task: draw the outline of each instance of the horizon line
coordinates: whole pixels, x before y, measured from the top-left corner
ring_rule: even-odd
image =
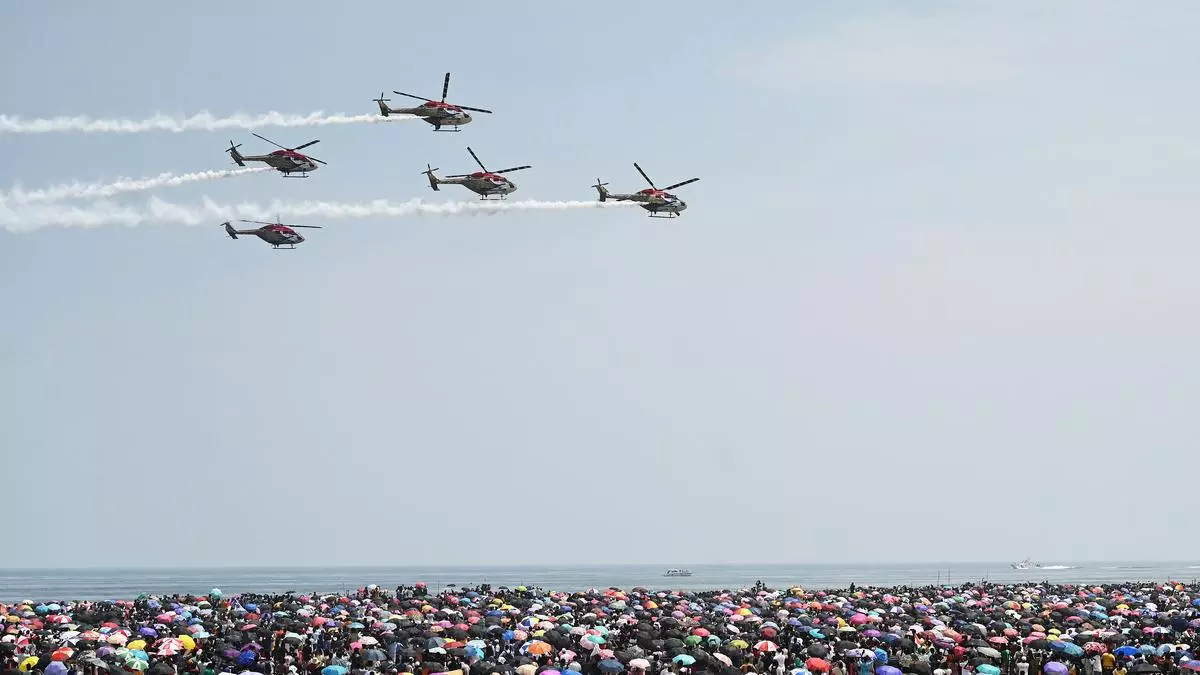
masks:
[[[307,564],[303,565],[269,564],[167,565],[106,565],[59,567],[42,566],[26,567],[9,567],[0,565],[0,572],[36,571],[70,572],[75,571],[178,570],[318,570],[421,569],[435,568],[454,569],[556,568],[585,569],[645,567],[680,567],[679,563],[519,563],[484,564],[476,563],[410,563],[406,564]],[[901,560],[896,561],[862,562],[836,561],[832,562],[745,562],[689,563],[692,567],[746,567],[750,566],[779,567],[845,566],[849,567],[905,565],[940,566],[967,565],[975,566],[988,565],[1008,566],[1012,562],[998,561],[931,561]],[[1065,563],[1149,563],[1159,565],[1182,563],[1200,564],[1197,559],[1160,560],[1140,559],[1078,559],[1062,561]]]

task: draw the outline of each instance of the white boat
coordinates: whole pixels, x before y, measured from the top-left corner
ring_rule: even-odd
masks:
[[[1033,561],[1028,556],[1025,560],[1018,562],[1011,563],[1011,567],[1015,570],[1019,570],[1038,569],[1042,567],[1041,564]]]
[[[665,571],[663,576],[668,577],[688,577],[692,576],[692,571],[685,569],[679,569],[673,568]]]

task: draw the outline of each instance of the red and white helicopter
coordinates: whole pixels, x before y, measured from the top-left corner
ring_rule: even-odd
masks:
[[[423,173],[428,176],[430,187],[437,192],[440,184],[459,184],[480,195],[485,200],[494,195],[499,199],[505,199],[507,194],[515,191],[517,187],[512,181],[499,174],[531,168],[530,165],[519,166],[497,171],[488,171],[472,150],[468,145],[467,150],[483,170],[469,174],[450,175],[444,178],[437,177],[434,172],[438,170],[430,167],[427,163],[427,170]]]
[[[700,180],[696,177],[659,189],[635,161],[634,166],[651,187],[631,194],[617,194],[611,193],[604,187],[609,183],[601,183],[599,178],[594,186],[599,194],[599,201],[603,202],[609,199],[620,201],[630,201],[637,202],[644,209],[650,212],[648,216],[665,218],[678,217],[687,207],[687,203],[667,191]]]
[[[243,156],[236,150],[241,144],[235,145],[230,141],[231,146],[226,152],[230,153],[233,160],[238,166],[245,166],[245,161],[260,161],[282,173],[286,177],[308,178],[307,173],[319,169],[318,164],[327,164],[323,161],[297,151],[320,142],[319,140],[314,140],[293,148],[286,148],[252,131],[253,135],[282,149],[263,155]],[[293,173],[299,173],[299,176],[292,176]]]
[[[450,78],[450,73],[446,73],[443,86],[442,99],[438,101],[401,92],[393,91],[396,94],[424,101],[426,102],[414,108],[391,108],[385,104],[392,99],[383,98],[382,91],[379,99],[373,100],[378,103],[381,115],[402,114],[418,116],[434,127],[433,131],[460,131],[459,127],[472,122],[472,116],[465,111],[471,111],[492,114],[490,110],[446,103]],[[452,127],[449,129],[441,129],[442,126]]]
[[[243,230],[234,229],[228,221],[222,224],[229,236],[236,240],[239,235],[253,235],[268,243],[275,249],[280,249],[285,246],[289,249],[294,249],[296,245],[304,242],[305,238],[298,233],[293,228],[323,229],[319,226],[293,225],[285,225],[279,222],[270,223],[270,222],[247,220],[241,220],[238,222],[261,224],[260,228]]]

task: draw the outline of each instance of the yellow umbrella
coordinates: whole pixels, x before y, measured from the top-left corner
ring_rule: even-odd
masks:
[[[29,672],[32,668],[38,664],[39,660],[37,656],[32,656],[25,659],[20,663],[19,668],[20,672]]]
[[[184,647],[186,651],[193,651],[196,647],[196,643],[193,637],[189,635],[181,635],[178,639],[180,640]]]
[[[145,650],[147,644],[145,640],[140,639],[127,643],[126,648],[132,651],[135,650]]]

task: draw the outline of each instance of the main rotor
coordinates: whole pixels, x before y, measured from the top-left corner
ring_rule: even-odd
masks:
[[[319,138],[292,148],[285,147],[272,140],[253,132],[251,133],[253,135],[286,151],[291,152],[296,152],[302,149],[313,145],[320,142]],[[306,154],[304,156],[309,159],[325,165],[328,163]]]
[[[651,187],[656,190],[660,190],[648,176],[644,170],[634,161],[634,166],[637,170]],[[699,178],[697,177],[680,182],[674,184],[661,189],[663,191],[668,191],[699,180]]]
[[[486,167],[470,147],[468,145],[467,149],[470,154],[484,173],[499,174],[531,168],[531,165],[525,165],[507,168],[502,170],[494,171],[489,171]],[[450,175],[446,178],[457,178],[469,176],[471,174],[460,174],[456,175]]]
[[[446,101],[451,74],[447,72],[444,77],[443,88],[440,101],[436,101],[437,104],[446,105]],[[436,103],[431,99],[398,91],[392,90],[395,94],[412,98],[430,103]],[[461,109],[466,110],[491,114],[492,111],[484,109],[454,104],[449,104]],[[381,94],[381,98],[376,100],[391,100],[389,99],[383,99]]]

